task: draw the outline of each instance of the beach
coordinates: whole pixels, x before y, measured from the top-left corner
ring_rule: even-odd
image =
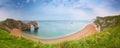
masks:
[[[95,24],[88,24],[85,28],[80,31],[77,32],[68,36],[63,37],[59,38],[51,39],[44,39],[38,38],[28,35],[22,33],[19,29],[15,29],[11,30],[11,34],[19,37],[23,37],[31,40],[37,41],[41,41],[43,43],[57,43],[65,41],[76,40],[84,37],[98,33],[98,32],[97,28]]]

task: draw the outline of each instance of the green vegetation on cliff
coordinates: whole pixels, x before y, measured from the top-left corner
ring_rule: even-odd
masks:
[[[100,31],[102,31],[107,28],[116,26],[116,25],[120,24],[120,15],[115,15],[117,16],[113,16],[101,17],[97,17],[95,21],[93,22],[98,26],[96,27],[100,27]]]
[[[9,33],[5,31],[0,29],[0,48],[56,48],[56,46],[55,45],[43,44],[39,42],[35,42],[31,40],[26,39],[21,37],[20,38],[9,34]]]
[[[19,20],[9,19],[9,18],[5,20],[0,22],[0,29],[5,30],[9,32],[13,29],[16,29],[14,28],[26,31],[30,31],[30,26],[33,25],[36,32],[39,28],[38,25],[36,21],[32,21],[25,23]]]
[[[120,46],[120,16],[113,16],[113,17],[112,16],[108,17],[104,17],[104,19],[97,20],[97,22],[94,22],[99,25],[97,26],[101,25],[99,26],[104,28],[100,33],[90,36],[77,40],[69,41],[67,41],[55,44],[44,44],[39,42],[35,42],[30,40],[28,40],[24,38],[19,38],[11,35],[7,32],[3,30],[0,30],[0,48],[119,48]],[[106,23],[107,25],[107,26],[105,25]],[[114,20],[116,21],[113,21]]]
[[[69,41],[62,43],[60,45],[61,48],[119,48],[120,46],[120,24],[119,26],[111,27],[113,28],[108,28],[101,32],[97,34],[84,38],[79,40]]]

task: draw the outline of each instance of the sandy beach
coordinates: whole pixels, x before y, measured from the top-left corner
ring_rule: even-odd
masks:
[[[36,41],[41,41],[43,43],[59,43],[60,42],[74,40],[79,39],[90,35],[98,33],[98,29],[97,31],[96,26],[95,24],[90,24],[88,25],[82,30],[75,33],[71,35],[59,38],[51,39],[43,39],[34,37],[27,35],[23,34],[19,29],[15,29],[11,30],[11,34],[17,36],[22,37]]]

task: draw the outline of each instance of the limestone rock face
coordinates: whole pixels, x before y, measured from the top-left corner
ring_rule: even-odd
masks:
[[[33,25],[34,26],[34,30],[38,30],[39,29],[38,25],[36,21],[31,21],[25,24],[29,27],[27,28],[30,29],[30,26]]]
[[[17,29],[30,31],[31,25],[33,25],[36,31],[37,30],[39,29],[37,22],[33,21],[31,21],[27,23],[25,23],[19,20],[10,19],[6,19],[5,21],[0,22],[0,28],[5,30],[9,31],[15,28]]]
[[[100,31],[102,31],[108,27],[111,27],[116,25],[120,23],[120,15],[116,15],[118,16],[113,16],[101,17],[97,17],[94,22],[97,26],[98,27],[100,28]]]

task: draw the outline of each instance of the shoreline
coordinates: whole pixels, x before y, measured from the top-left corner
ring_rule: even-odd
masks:
[[[11,33],[10,34],[20,37],[23,37],[31,40],[43,42],[41,43],[59,43],[65,41],[75,40],[78,39],[91,35],[98,33],[98,31],[99,31],[94,23],[90,24],[86,25],[88,26],[84,26],[86,27],[82,29],[82,30],[70,35],[58,38],[50,39],[44,39],[35,37],[28,35],[22,33],[19,29],[15,29],[11,30]]]

